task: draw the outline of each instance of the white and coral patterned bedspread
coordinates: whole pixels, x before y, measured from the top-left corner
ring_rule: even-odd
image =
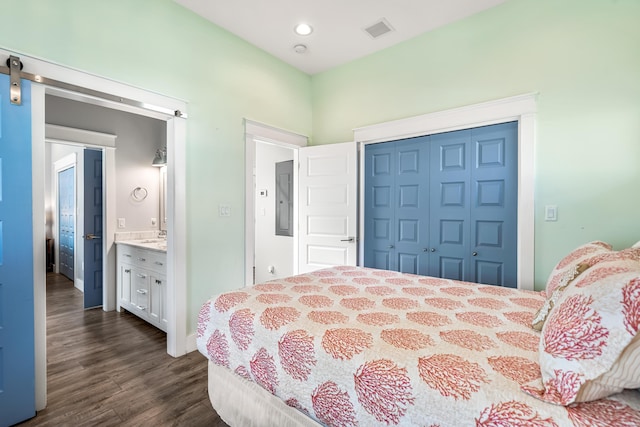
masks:
[[[531,319],[544,298],[540,293],[356,267],[336,267],[261,284],[216,296],[202,307],[198,321],[197,348],[214,363],[222,365],[251,380],[319,422],[332,426],[406,425],[425,426],[553,426],[640,425],[640,392],[628,391],[604,400],[564,407],[542,402],[521,391],[520,386],[540,378],[538,359],[539,334],[530,328]]]

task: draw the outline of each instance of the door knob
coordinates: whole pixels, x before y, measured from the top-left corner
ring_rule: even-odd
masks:
[[[474,255],[474,257],[478,255],[478,253],[477,252],[473,252],[472,255],[473,257]]]
[[[86,234],[85,237],[86,240],[101,239],[101,236],[100,236],[93,234]]]
[[[435,248],[431,248],[431,252],[435,252],[436,249]]]
[[[354,241],[354,237],[350,237],[346,239],[342,239],[339,241],[346,242],[352,242]]]

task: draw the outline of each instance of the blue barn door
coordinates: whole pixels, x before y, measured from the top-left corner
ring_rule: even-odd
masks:
[[[84,309],[102,306],[103,302],[103,257],[102,244],[103,230],[102,175],[102,150],[84,149],[84,156]]]
[[[23,80],[21,84],[22,103],[18,106],[10,103],[9,94],[10,78],[0,73],[0,426],[9,426],[35,416],[34,318],[32,175],[31,108],[30,82]]]

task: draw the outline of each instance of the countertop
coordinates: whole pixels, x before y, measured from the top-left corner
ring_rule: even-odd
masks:
[[[159,252],[166,253],[167,249],[167,243],[166,239],[158,238],[149,238],[151,239],[127,240],[117,241],[114,243],[119,244],[133,246],[151,250]]]

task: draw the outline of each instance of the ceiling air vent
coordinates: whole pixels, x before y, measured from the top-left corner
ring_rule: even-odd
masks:
[[[364,29],[372,38],[377,38],[394,30],[387,21],[383,18],[378,22]]]

